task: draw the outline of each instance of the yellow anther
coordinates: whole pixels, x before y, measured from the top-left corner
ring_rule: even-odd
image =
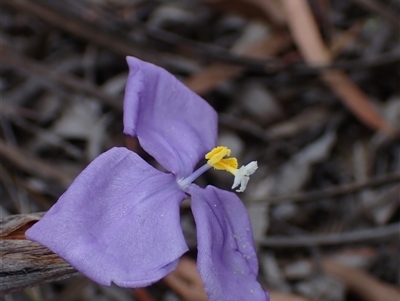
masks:
[[[226,147],[222,146],[218,146],[205,155],[206,160],[207,158],[207,163],[200,168],[198,173],[192,173],[197,175],[193,179],[197,178],[201,174],[212,166],[213,167],[218,170],[223,170],[229,172],[234,175],[234,182],[231,189],[238,187],[240,188],[235,191],[242,192],[246,189],[250,176],[257,170],[258,166],[256,161],[252,161],[246,165],[244,165],[238,169],[238,163],[236,158],[233,157],[229,158],[228,157],[232,151]]]
[[[224,170],[229,172],[233,174],[236,174],[238,165],[237,159],[235,158],[225,158],[227,159],[223,159],[219,162],[213,165],[214,168],[218,170]]]
[[[229,148],[222,146],[218,146],[210,151],[210,152],[206,154],[205,158],[208,160],[207,163],[215,168],[215,169],[220,170],[224,170],[229,172],[233,174],[236,174],[238,165],[237,159],[233,157],[231,158],[224,158],[230,155],[231,151]]]
[[[218,146],[205,155],[205,159],[209,160],[207,162],[207,163],[212,166],[219,162],[225,157],[230,155],[231,151],[231,150],[226,147],[222,146]]]

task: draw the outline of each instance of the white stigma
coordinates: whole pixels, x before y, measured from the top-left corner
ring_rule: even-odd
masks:
[[[232,190],[240,185],[240,188],[235,191],[240,192],[241,192],[245,191],[251,175],[257,170],[258,166],[257,161],[253,161],[251,162],[245,166],[244,165],[240,168],[237,171],[235,175],[234,182],[232,186]]]

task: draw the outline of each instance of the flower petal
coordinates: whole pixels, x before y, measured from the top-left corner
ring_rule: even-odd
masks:
[[[130,70],[125,93],[124,108],[124,133],[133,136],[137,136],[142,147],[152,156],[167,170],[175,174],[179,179],[191,174],[195,166],[205,153],[214,148],[217,138],[217,115],[213,108],[205,101],[185,86],[171,74],[159,67],[132,57],[127,57]]]
[[[197,228],[198,250],[197,265],[210,301],[241,301],[245,300],[260,301],[269,301],[268,293],[264,291],[257,281],[258,263],[249,219],[246,209],[239,198],[233,193],[209,186],[205,189],[192,185],[187,189],[192,197],[191,205]]]
[[[101,284],[109,285],[113,282],[122,287],[136,287],[148,285],[158,280],[176,268],[179,258],[187,249],[180,224],[179,205],[186,195],[178,188],[174,175],[160,172],[149,165],[136,154],[124,148],[113,148],[95,159],[76,179],[58,201],[42,219],[26,232],[28,239],[41,243],[59,255],[88,277]]]

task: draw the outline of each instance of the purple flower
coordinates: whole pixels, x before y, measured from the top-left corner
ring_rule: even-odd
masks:
[[[124,104],[124,133],[137,137],[144,150],[158,161],[169,173],[162,172],[152,167],[135,153],[125,148],[114,148],[100,155],[82,172],[44,217],[26,232],[27,237],[48,247],[88,277],[102,285],[110,285],[112,281],[119,286],[132,288],[145,286],[155,282],[175,269],[179,259],[188,249],[181,229],[179,208],[188,193],[191,197],[191,206],[197,227],[198,247],[197,265],[210,301],[266,301],[269,297],[257,281],[258,265],[250,223],[245,207],[235,194],[212,186],[201,188],[191,182],[211,167],[228,171],[235,175],[234,187],[240,186],[239,191],[244,191],[250,175],[257,169],[256,161],[237,169],[236,158],[227,158],[231,151],[225,147],[215,147],[217,135],[217,114],[204,100],[192,92],[166,71],[154,65],[129,57],[128,62],[130,69]],[[193,172],[195,166],[205,154],[208,161],[204,166]]]

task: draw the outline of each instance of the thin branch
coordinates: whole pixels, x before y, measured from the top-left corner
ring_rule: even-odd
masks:
[[[279,248],[282,247],[286,248],[289,247],[306,247],[328,245],[336,245],[381,240],[393,238],[399,238],[400,232],[400,223],[396,223],[385,227],[375,228],[344,233],[315,235],[303,235],[291,237],[283,236],[270,236],[264,239],[259,242],[261,246],[272,248],[271,247]]]
[[[342,60],[333,62],[329,64],[322,66],[315,67],[306,65],[290,66],[286,68],[278,71],[283,72],[287,72],[290,74],[296,75],[317,74],[323,70],[336,69],[341,69],[346,71],[355,70],[370,69],[383,66],[397,64],[400,62],[400,53],[397,51],[393,52],[383,53],[378,56],[376,56],[369,58],[354,60],[350,60],[346,61]]]
[[[222,125],[226,126],[230,128],[250,135],[264,142],[270,142],[271,139],[268,136],[265,130],[257,125],[249,121],[238,118],[232,115],[228,114],[221,113],[218,117],[219,124]]]
[[[68,17],[67,15],[59,13],[50,9],[44,5],[39,4],[37,1],[21,0],[2,0],[2,4],[5,4],[17,10],[31,15],[57,28],[67,31],[76,36],[89,41],[96,45],[102,47],[122,56],[132,55],[154,63],[163,58],[158,53],[158,52],[153,49],[139,47],[136,43],[124,37],[120,37],[117,33],[107,33],[87,23],[75,18]]]
[[[297,46],[304,60],[311,66],[321,66],[331,64],[333,60],[332,55],[327,47],[324,43],[309,5],[306,0],[298,0],[294,1],[288,0],[283,0],[282,2],[286,12],[288,21],[288,25]],[[347,74],[338,69],[326,70],[321,73],[321,77],[325,84],[330,87],[332,91],[348,108],[356,117],[366,125],[373,129],[385,132],[388,136],[392,137],[398,134],[397,128],[390,124],[374,106],[369,98],[351,79]],[[304,32],[309,33],[304,36]]]
[[[69,74],[65,74],[54,71],[45,65],[35,61],[17,53],[18,52],[1,42],[1,47],[2,51],[1,56],[2,62],[4,66],[9,66],[17,69],[20,71],[32,76],[38,76],[48,81],[52,81],[64,87],[80,93],[87,94],[97,99],[119,111],[122,111],[122,100],[119,100],[115,97],[107,94],[94,84],[86,82],[81,79]]]
[[[217,46],[192,40],[162,29],[148,27],[142,26],[148,36],[162,42],[181,47],[185,47],[195,54],[198,57],[226,64],[245,66],[251,69],[258,69],[263,68],[270,69],[274,69],[279,63],[276,59],[272,58],[260,60],[249,56],[238,55],[222,47]]]
[[[388,8],[382,4],[378,1],[374,0],[351,0],[355,3],[374,13],[375,13],[381,17],[383,21],[387,21],[395,30],[399,30],[400,26],[400,24],[399,17]]]
[[[400,182],[400,173],[394,173],[386,175],[377,177],[368,180],[364,182],[348,184],[317,191],[301,193],[287,196],[280,196],[261,199],[254,200],[253,202],[266,202],[272,205],[280,204],[286,202],[300,202],[316,200],[327,198],[336,197],[342,195],[355,193],[362,190],[367,188],[371,188],[388,184]]]
[[[397,285],[387,283],[365,271],[341,264],[340,262],[331,259],[326,259],[322,261],[322,268],[324,272],[333,276],[341,281],[349,291],[350,291],[361,297],[361,300],[368,301],[384,300],[387,301],[400,301],[400,292]]]
[[[55,27],[68,32],[101,47],[103,47],[119,55],[125,56],[132,55],[164,67],[164,58],[173,56],[172,54],[166,53],[161,54],[153,49],[142,47],[127,37],[121,36],[114,32],[109,33],[100,31],[91,24],[75,18],[68,17],[50,9],[45,6],[33,1],[21,0],[2,0],[3,3],[20,11],[31,15]],[[323,69],[341,68],[346,70],[371,68],[400,62],[400,56],[397,52],[393,53],[383,54],[378,57],[366,60],[344,61],[336,62],[322,66],[314,67],[305,65],[293,66],[288,66],[281,64],[277,60],[263,59],[258,59],[247,56],[240,56],[221,50],[214,54],[208,54],[206,57],[210,60],[219,62],[224,61],[230,64],[244,67],[250,70],[254,70],[260,73],[268,75],[285,72],[291,74],[317,74]],[[146,30],[161,39],[166,40],[163,34],[168,34],[168,38],[170,43],[182,42],[193,50],[198,52],[198,42],[192,41],[172,34],[168,32],[158,33],[153,30]],[[203,55],[209,46],[203,44]]]
[[[62,185],[67,186],[71,183],[74,178],[74,175],[70,173],[43,161],[37,158],[30,156],[26,154],[16,147],[12,145],[6,143],[0,138],[0,156],[4,158],[9,162],[17,166],[24,171],[42,178],[46,179],[60,182]]]

